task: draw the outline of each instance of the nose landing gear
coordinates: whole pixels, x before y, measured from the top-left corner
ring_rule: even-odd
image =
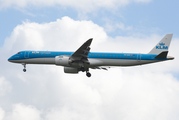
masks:
[[[23,71],[26,72],[26,64],[24,63],[22,64],[24,67]]]

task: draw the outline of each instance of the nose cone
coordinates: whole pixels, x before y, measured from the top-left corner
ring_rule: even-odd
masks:
[[[18,61],[20,58],[20,53],[18,51],[18,53],[12,56],[8,59],[9,62],[18,63]]]
[[[15,56],[11,56],[8,60],[10,62],[15,62],[16,60]]]
[[[7,60],[10,62],[12,62],[13,58],[11,57]]]

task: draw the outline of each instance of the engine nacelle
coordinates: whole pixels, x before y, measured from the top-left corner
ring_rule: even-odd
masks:
[[[64,67],[64,72],[67,73],[71,73],[75,74],[76,72],[76,75],[79,71],[78,68],[68,67]]]
[[[55,64],[58,65],[65,66],[69,66],[69,56],[56,56],[55,59]]]

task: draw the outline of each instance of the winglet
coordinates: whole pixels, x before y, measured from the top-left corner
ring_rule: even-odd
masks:
[[[84,43],[85,44],[87,44],[87,46],[90,46],[93,39],[94,38],[91,38]]]
[[[167,55],[169,47],[173,34],[166,34],[164,38],[147,54],[157,54],[157,55],[163,52],[166,52],[165,53],[167,57]],[[161,55],[163,56],[164,53]]]

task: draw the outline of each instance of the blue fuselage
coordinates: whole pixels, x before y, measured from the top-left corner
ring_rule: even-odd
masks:
[[[127,53],[105,53],[93,52],[88,54],[88,58],[91,63],[92,66],[98,65],[99,66],[129,66],[145,64],[155,62],[161,61],[168,60],[168,58],[156,59],[155,57],[158,55],[150,54],[145,54]],[[72,52],[63,52],[45,51],[21,51],[14,55],[9,58],[8,61],[16,63],[35,64],[55,64],[55,57],[58,56],[70,56],[74,53]]]

